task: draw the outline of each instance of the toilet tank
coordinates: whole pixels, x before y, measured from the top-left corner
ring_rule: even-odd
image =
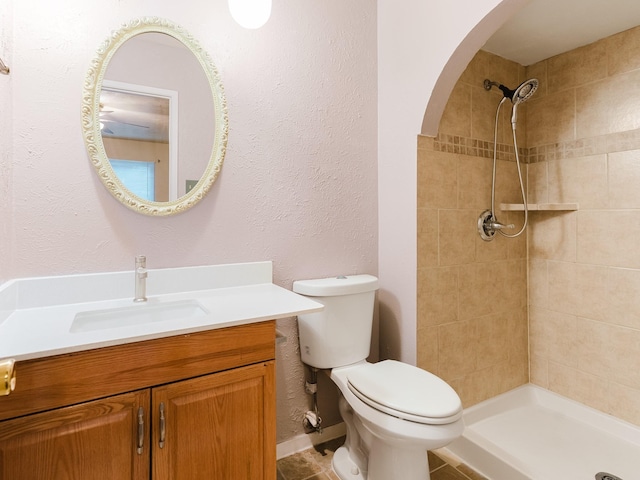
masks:
[[[363,274],[311,280],[294,281],[292,290],[299,294],[311,297],[316,301],[324,305],[324,311],[308,314],[298,315],[299,338],[302,361],[306,364],[317,368],[326,369],[349,365],[366,359],[370,351],[375,292],[378,288],[378,280],[375,276]]]

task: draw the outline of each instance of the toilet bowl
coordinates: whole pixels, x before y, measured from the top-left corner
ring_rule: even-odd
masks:
[[[301,355],[303,362],[315,368],[326,369],[341,392],[339,408],[347,430],[345,444],[336,451],[333,460],[333,469],[342,480],[426,480],[430,479],[426,450],[443,447],[461,435],[463,430],[462,405],[456,392],[444,381],[431,373],[411,365],[392,360],[370,363],[366,361],[369,351],[375,294],[378,284],[376,277],[369,275],[352,276],[294,282],[294,291],[311,297],[325,306],[325,311],[298,316]]]
[[[418,368],[402,363],[389,360],[374,364],[363,362],[353,365],[331,369],[330,377],[340,389],[344,402],[340,407],[350,437],[334,457],[334,469],[342,480],[429,479],[426,451],[442,447],[459,437],[463,432],[462,409],[459,398],[453,389],[438,377]],[[366,448],[366,459],[361,451],[363,443]],[[426,396],[418,395],[427,392]]]

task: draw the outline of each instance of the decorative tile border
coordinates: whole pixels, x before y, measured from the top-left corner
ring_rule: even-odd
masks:
[[[442,134],[438,134],[434,141],[434,150],[436,151],[488,158],[493,158],[493,142],[457,136]],[[515,161],[515,150],[512,145],[504,144],[498,144],[497,153],[497,159]],[[527,152],[527,148],[519,148],[520,157],[523,159]]]
[[[616,152],[640,149],[640,129],[630,131],[613,133],[590,138],[526,148],[524,147],[519,148],[520,158],[525,163],[534,163]],[[493,158],[493,142],[457,136],[442,134],[438,134],[433,141],[433,150],[438,151],[487,158]],[[498,143],[497,160],[515,161],[515,148],[511,145]]]

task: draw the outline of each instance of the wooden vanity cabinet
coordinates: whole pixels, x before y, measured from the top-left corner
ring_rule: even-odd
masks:
[[[127,480],[131,479],[176,480],[275,480],[275,321],[247,325],[110,347],[18,363],[18,381],[16,391],[0,400],[0,480]]]
[[[73,479],[114,480],[149,479],[150,460],[148,435],[147,441],[140,454],[131,446],[137,444],[137,411],[142,406],[148,413],[149,399],[149,390],[135,392],[0,422],[0,479],[5,480],[44,480]]]
[[[266,424],[265,404],[272,404],[266,397],[273,396],[274,362],[236,369],[212,375],[167,385],[153,389],[152,401],[155,414],[163,407],[166,416],[164,439],[162,427],[153,430],[153,467],[152,478],[165,480],[192,479],[257,480],[275,479],[275,458],[270,458],[275,451],[275,424]],[[267,465],[271,470],[265,471]]]

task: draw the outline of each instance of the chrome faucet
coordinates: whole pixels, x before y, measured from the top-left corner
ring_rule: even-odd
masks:
[[[140,255],[135,257],[135,293],[134,302],[143,302],[147,301],[146,294],[146,279],[148,275],[146,267],[146,256]]]

